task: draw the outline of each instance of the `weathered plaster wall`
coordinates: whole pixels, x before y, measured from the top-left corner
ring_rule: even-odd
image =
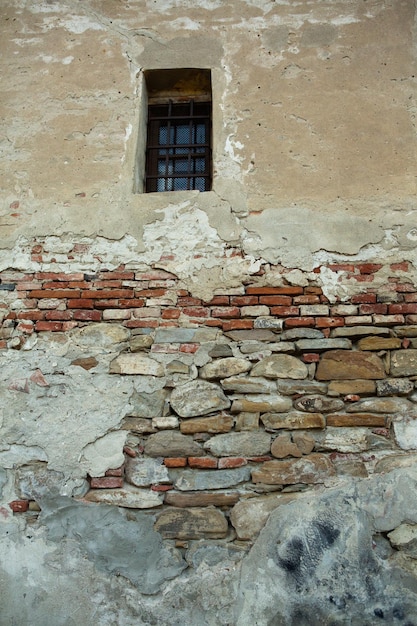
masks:
[[[79,0],[3,0],[1,12],[3,62],[0,205],[0,523],[2,530],[0,576],[0,623],[8,626],[171,624],[261,626],[417,624],[416,530],[417,340],[415,5],[412,0],[264,0]],[[143,69],[210,67],[213,85],[214,180],[211,192],[135,193],[136,158],[143,159]]]

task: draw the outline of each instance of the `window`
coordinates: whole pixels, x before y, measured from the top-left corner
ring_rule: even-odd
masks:
[[[211,78],[209,70],[187,69],[183,70],[157,70],[145,72],[148,100],[147,138],[145,170],[145,192],[163,192],[181,190],[192,190],[207,191],[211,190],[212,172],[211,143],[211,121],[212,117],[211,96]]]

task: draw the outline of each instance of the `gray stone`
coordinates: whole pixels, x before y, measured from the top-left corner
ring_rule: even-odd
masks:
[[[240,494],[236,491],[203,491],[179,492],[171,490],[165,494],[165,503],[177,507],[201,507],[206,506],[229,507],[234,505],[239,500]]]
[[[260,412],[241,412],[236,416],[235,431],[253,431],[259,429],[259,422]]]
[[[170,483],[167,467],[163,464],[161,459],[153,458],[148,458],[139,456],[134,458],[127,458],[125,466],[125,477],[128,482],[137,487],[144,487],[160,483]]]
[[[161,328],[156,331],[155,336],[155,343],[159,344],[162,343],[185,343],[194,342],[195,335],[196,331],[195,329],[181,328]]]
[[[302,379],[306,378],[308,374],[307,366],[301,361],[295,357],[284,354],[280,354],[267,357],[253,367],[250,374],[252,376],[263,376],[267,378],[278,379],[276,378]]]
[[[390,336],[390,329],[388,328],[376,326],[344,326],[332,329],[331,333],[331,337],[358,337],[370,335]]]
[[[354,453],[363,452],[369,449],[369,433],[368,429],[359,427],[355,428],[333,427],[328,426],[325,431],[318,433],[315,437],[317,450],[334,451],[345,453]]]
[[[169,430],[167,431],[161,431],[150,435],[145,442],[144,449],[146,454],[152,457],[175,457],[198,456],[203,456],[205,453],[202,447],[190,437],[178,432]]]
[[[310,413],[293,411],[288,413],[266,413],[260,416],[265,428],[272,430],[283,429],[299,429],[320,428],[324,428],[326,423],[324,416],[320,413]]]
[[[272,331],[268,330],[258,329],[253,330],[241,330],[229,331],[225,333],[226,336],[234,341],[245,341],[250,340],[267,342],[276,340],[276,335]]]
[[[172,392],[170,400],[171,408],[181,417],[196,417],[224,409],[230,408],[230,401],[225,395],[222,390],[217,384],[201,380],[196,380],[176,388]]]
[[[410,468],[417,468],[417,453],[405,454],[396,454],[392,454],[379,460],[376,464],[374,470],[375,473],[388,473],[392,471],[397,469]]]
[[[239,501],[232,509],[230,513],[230,519],[239,539],[246,540],[254,540],[265,525],[271,512],[279,506],[290,502],[298,496],[291,494],[286,495],[282,494],[275,494],[250,498]]]
[[[134,353],[122,353],[111,362],[109,371],[111,374],[134,375],[152,376],[161,377],[164,375],[164,369],[162,365],[153,359],[140,352]]]
[[[201,565],[208,567],[212,567],[218,564],[224,566],[229,562],[235,563],[241,560],[248,551],[244,547],[238,546],[228,543],[222,543],[214,541],[201,541],[197,544],[194,544],[191,548],[187,550],[185,557],[188,564],[192,567],[196,569]]]
[[[93,489],[88,492],[83,499],[88,502],[92,502],[132,509],[146,509],[158,507],[162,505],[164,501],[163,494],[147,489],[140,489],[127,485],[123,488],[101,489]]]
[[[204,448],[209,451],[215,456],[221,457],[224,456],[260,456],[270,453],[271,437],[268,433],[262,432],[233,432],[226,434],[222,434],[212,437],[204,444]]]
[[[388,534],[389,541],[395,548],[413,559],[417,559],[417,524],[411,524],[403,523]]]
[[[329,457],[323,454],[314,453],[299,459],[279,460],[266,461],[259,469],[252,470],[252,479],[254,483],[279,484],[283,485],[303,483],[310,484],[321,483],[336,473]]]
[[[278,435],[273,442],[271,448],[271,454],[276,458],[284,458],[287,456],[300,457],[313,451],[315,444],[315,439],[307,433],[294,431],[295,432],[285,432]]]
[[[144,594],[154,594],[158,592],[166,580],[176,577],[185,569],[186,565],[179,551],[164,545],[161,536],[153,530],[153,517],[143,512],[130,510],[128,516],[123,509],[102,504],[76,502],[66,498],[62,498],[43,502],[40,524],[45,527],[49,541],[59,544],[66,541],[72,547],[72,559],[77,545],[95,565],[98,569],[104,571],[107,575],[120,574],[126,578]]]
[[[221,384],[224,390],[228,391],[232,391],[236,393],[250,393],[261,394],[276,393],[277,387],[275,381],[267,380],[266,378],[245,376],[239,376],[235,377],[232,377],[221,380]]]
[[[152,420],[150,419],[132,417],[128,417],[123,419],[120,428],[124,430],[130,430],[130,431],[142,434],[148,434],[156,432],[152,424]]]
[[[404,398],[387,398],[367,398],[351,404],[346,408],[346,412],[351,413],[371,412],[378,413],[399,413],[406,414],[414,410],[413,404]]]
[[[153,338],[148,335],[138,335],[131,338],[129,342],[129,348],[132,353],[137,351],[144,350],[151,347],[153,343]]]
[[[20,498],[39,501],[45,498],[51,498],[59,496],[82,496],[88,491],[89,487],[87,480],[83,479],[71,479],[67,477],[62,473],[48,469],[47,463],[32,463],[17,468],[15,472],[15,482],[16,490]]]
[[[3,489],[7,481],[7,473],[5,469],[4,468],[0,468],[0,499],[3,495]]]
[[[302,352],[321,352],[326,350],[337,349],[349,349],[352,347],[352,343],[350,340],[341,338],[339,339],[331,339],[324,338],[322,339],[304,339],[300,340],[295,343],[297,349]]]
[[[391,357],[391,362],[390,373],[393,377],[398,376],[412,376],[417,375],[417,349],[409,349],[407,350],[400,350],[392,352]]]
[[[318,413],[319,412],[342,411],[344,407],[344,402],[341,400],[320,395],[311,395],[309,396],[304,396],[294,401],[294,408],[302,411]]]
[[[397,326],[393,329],[396,335],[401,338],[416,338],[417,336],[417,325],[409,324],[411,325],[401,326]]]
[[[200,370],[200,377],[204,379],[218,379],[237,375],[249,371],[253,365],[248,360],[241,358],[229,357],[227,358],[219,359],[205,365]]]
[[[129,339],[130,333],[128,329],[120,325],[100,322],[102,323],[93,323],[81,328],[74,329],[70,334],[71,340],[78,346],[85,348],[114,348],[115,345],[123,343]]]
[[[290,409],[292,405],[290,398],[273,394],[264,395],[252,394],[240,397],[235,397],[232,404],[231,411],[235,413],[238,412],[266,412],[270,411],[277,412],[284,412]]]
[[[400,448],[404,450],[413,450],[417,449],[417,410],[415,410],[414,414],[395,416],[393,423],[393,428],[396,441]]]
[[[209,351],[208,355],[212,358],[221,358],[234,356],[231,348],[229,344],[217,344]]]
[[[322,332],[316,329],[304,328],[303,327],[286,330],[280,336],[282,341],[292,341],[306,339],[310,340],[314,339],[319,340],[325,337]]]
[[[132,408],[129,412],[129,416],[135,417],[150,418],[163,415],[164,411],[165,401],[167,397],[167,392],[164,388],[150,393],[140,392],[134,391],[129,401]]]
[[[160,514],[154,526],[155,530],[161,534],[165,539],[179,539],[186,540],[210,538],[215,539],[225,537],[228,531],[228,524],[226,518],[218,509],[210,508],[193,508],[189,509],[172,507],[165,510]]]
[[[379,396],[404,395],[408,395],[412,391],[414,387],[413,382],[407,379],[399,378],[391,378],[383,380],[376,382],[376,388],[378,397]]]
[[[283,327],[283,320],[281,319],[266,317],[265,318],[259,317],[254,322],[254,329],[268,329],[277,332],[281,331]]]
[[[176,489],[180,491],[201,491],[213,489],[226,489],[250,480],[251,470],[249,466],[245,466],[235,469],[213,470],[170,470],[169,473]]]
[[[328,383],[319,382],[312,380],[295,381],[291,380],[281,380],[276,381],[278,392],[284,395],[291,395],[318,394],[326,394],[328,389]]]

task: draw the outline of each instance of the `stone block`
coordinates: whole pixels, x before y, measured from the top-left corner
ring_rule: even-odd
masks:
[[[172,409],[181,417],[193,417],[202,415],[229,408],[230,404],[230,400],[226,397],[221,388],[217,384],[202,380],[196,380],[177,387],[172,392],[170,400]]]
[[[233,427],[233,418],[228,415],[220,413],[220,414],[210,417],[205,417],[190,419],[180,422],[180,429],[183,434],[208,433],[228,433]]]
[[[285,429],[299,429],[320,428],[324,428],[326,423],[324,416],[320,413],[309,413],[292,411],[288,413],[266,413],[261,415],[261,419],[266,429],[272,430]]]
[[[112,505],[118,507],[138,509],[147,509],[162,506],[164,498],[163,494],[147,489],[142,489],[131,487],[127,484],[124,488],[102,489],[91,489],[84,497],[84,501]]]
[[[331,381],[328,386],[328,391],[332,393],[337,393],[343,395],[355,394],[360,395],[370,395],[375,393],[376,385],[375,381],[369,380],[353,379],[351,380],[339,380]]]
[[[214,506],[218,507],[229,506],[233,506],[238,501],[240,496],[238,492],[207,491],[185,492],[169,491],[165,497],[165,503],[177,507],[201,507]]]
[[[180,491],[199,491],[225,489],[229,488],[250,480],[250,469],[247,465],[236,469],[212,470],[170,470],[170,476],[176,489]]]
[[[413,382],[407,379],[401,378],[391,378],[386,380],[377,381],[376,386],[376,391],[378,396],[406,395],[412,392],[414,386]]]
[[[145,454],[152,457],[176,457],[203,456],[205,453],[202,447],[190,437],[178,432],[169,430],[167,431],[160,431],[149,436],[145,443],[144,448]]]
[[[388,338],[380,337],[366,337],[359,340],[357,345],[360,350],[367,351],[392,350],[399,349],[401,346],[401,339],[393,337]]]
[[[326,416],[326,420],[327,426],[342,427],[384,427],[386,424],[386,419],[384,415],[381,415],[369,413],[354,413],[350,414],[330,414]]]
[[[333,398],[322,395],[310,395],[308,396],[304,396],[295,400],[293,404],[295,409],[313,413],[322,412],[339,411],[344,409],[344,402],[336,398]]]
[[[322,454],[315,453],[299,459],[283,460],[274,460],[265,462],[261,468],[253,470],[252,475],[252,479],[254,483],[260,483],[286,485],[302,483],[309,484],[321,483],[330,477],[335,476],[335,470],[328,456]]]
[[[126,462],[125,471],[125,480],[136,487],[146,487],[156,483],[169,483],[170,481],[167,467],[163,464],[161,459],[143,457],[139,456],[134,458],[128,458]]]
[[[400,350],[392,352],[391,359],[390,373],[392,377],[411,376],[417,375],[417,349],[409,349],[407,350]]]
[[[189,509],[172,507],[164,510],[158,518],[153,528],[167,539],[181,539],[185,540],[210,539],[224,538],[227,534],[228,530],[228,524],[226,518],[219,510],[205,507],[203,508],[193,508]]]
[[[298,497],[294,494],[276,494],[254,497],[239,501],[233,508],[230,513],[230,519],[238,538],[242,540],[253,540],[259,533],[265,525],[271,512],[280,505],[286,504]]]
[[[269,453],[271,444],[271,435],[265,432],[234,432],[226,434],[220,434],[212,437],[204,444],[204,448],[209,451],[214,455],[218,457],[229,456],[261,456]]]
[[[358,379],[360,378],[372,380],[377,379],[383,379],[386,375],[383,361],[376,354],[365,352],[358,352],[339,350],[335,350],[324,353],[317,367],[316,378],[319,380],[335,380]]]
[[[153,359],[146,356],[140,352],[134,353],[122,353],[111,362],[109,371],[111,374],[132,375],[138,375],[162,377],[164,374],[164,369],[162,365]]]
[[[250,412],[252,413],[257,412],[284,412],[289,410],[293,406],[290,398],[276,394],[265,395],[261,394],[252,394],[247,396],[237,397],[232,401],[231,413]]]
[[[200,370],[200,377],[204,379],[219,379],[237,375],[249,371],[253,365],[248,360],[241,358],[227,357],[225,358],[216,360],[203,366]]]
[[[254,366],[250,374],[252,376],[258,376],[275,379],[279,378],[290,379],[305,379],[308,375],[308,371],[306,365],[301,361],[295,357],[285,354],[277,354],[265,358]]]

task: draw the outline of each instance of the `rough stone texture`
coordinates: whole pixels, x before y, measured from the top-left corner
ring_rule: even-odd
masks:
[[[210,417],[189,419],[180,423],[180,429],[182,434],[192,434],[204,432],[209,433],[227,433],[233,428],[233,419],[231,416],[224,414],[220,414]]]
[[[226,391],[233,391],[236,393],[248,393],[263,394],[276,392],[276,383],[261,377],[257,378],[251,377],[232,377],[221,380],[222,387]]]
[[[161,506],[164,500],[162,495],[148,489],[136,489],[127,485],[125,488],[99,489],[91,490],[85,495],[84,500],[88,502],[92,502],[132,509],[149,509]]]
[[[298,483],[305,483],[309,484],[320,483],[324,481],[335,473],[332,463],[325,455],[315,453],[301,459],[266,461],[261,468],[253,471],[252,476],[253,481],[269,484],[278,484],[287,485]]]
[[[219,359],[202,367],[200,371],[200,377],[204,379],[219,379],[237,375],[249,371],[252,367],[250,362],[245,359],[230,357],[229,358]]]
[[[151,457],[166,457],[189,456],[203,456],[205,453],[202,447],[190,437],[178,432],[167,430],[169,431],[163,431],[150,435],[146,442],[144,447],[145,453]]]
[[[249,480],[250,476],[250,468],[246,466],[237,469],[209,470],[187,470],[180,472],[174,470],[170,470],[170,476],[176,489],[183,491],[194,491],[192,490],[202,491],[212,489],[224,489],[238,485],[238,484]]]
[[[326,423],[323,415],[319,413],[307,413],[294,411],[294,412],[280,414],[272,413],[266,413],[261,416],[261,419],[265,427],[265,428],[273,430],[280,429],[294,429],[317,428],[324,428]]]
[[[338,380],[363,378],[364,379],[381,379],[385,377],[385,370],[382,360],[377,356],[373,354],[335,350],[324,353],[318,366],[316,375],[318,380],[330,380],[334,379]]]
[[[122,353],[110,364],[110,373],[114,374],[133,375],[155,376],[160,377],[164,375],[164,369],[161,364],[158,363],[154,360],[140,353]]]
[[[125,467],[125,472],[126,480],[133,485],[139,487],[149,486],[155,483],[169,483],[168,469],[162,464],[162,460],[142,457],[128,458]]]
[[[298,399],[294,401],[294,408],[299,410],[313,413],[320,412],[324,412],[337,411],[343,409],[344,405],[343,401],[326,397],[321,396],[305,396]]]
[[[228,527],[227,520],[221,512],[215,509],[207,508],[196,508],[191,509],[177,508],[168,508],[159,515],[154,527],[164,538],[186,539],[184,540],[209,538],[216,539],[225,537],[228,531]]]
[[[270,453],[271,437],[269,434],[260,432],[256,433],[252,432],[241,432],[239,433],[220,434],[211,438],[204,444],[204,448],[210,451],[213,455],[221,457],[224,456],[260,456]]]
[[[264,526],[271,512],[280,505],[286,504],[298,496],[291,494],[275,494],[273,495],[268,495],[242,500],[233,507],[230,513],[231,521],[239,539],[248,540],[254,540]]]
[[[392,378],[379,381],[377,381],[376,386],[377,395],[380,396],[403,395],[407,395],[412,391],[414,387],[413,382],[407,379],[397,378]]]
[[[204,381],[192,381],[173,390],[170,400],[171,405],[175,412],[182,417],[190,417],[203,415],[220,410],[226,409],[230,406],[230,402],[217,384]]]
[[[258,376],[275,379],[280,378],[299,379],[303,379],[307,377],[307,369],[306,365],[296,358],[289,355],[281,354],[283,355],[275,355],[265,358],[261,362],[254,366],[250,373],[251,376]]]
[[[248,396],[239,397],[233,400],[231,410],[233,413],[242,412],[263,412],[267,411],[284,412],[290,409],[292,405],[292,403],[290,399],[276,394],[262,395],[253,394]]]
[[[390,374],[395,377],[396,376],[410,376],[417,375],[417,349],[410,349],[405,351],[395,351],[392,353],[391,360]]]

